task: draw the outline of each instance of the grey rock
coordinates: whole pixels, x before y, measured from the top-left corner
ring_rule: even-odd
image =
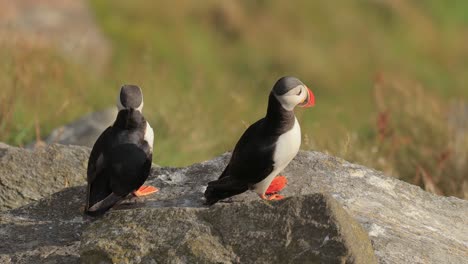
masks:
[[[366,230],[370,237],[377,257],[380,263],[468,263],[468,201],[452,197],[439,196],[426,192],[418,187],[384,175],[380,172],[358,165],[350,163],[338,158],[317,152],[300,152],[283,173],[289,178],[289,184],[281,193],[287,196],[294,196],[318,193],[329,193],[344,206],[347,212],[355,218]],[[159,168],[148,182],[162,189],[159,193],[149,198],[143,203],[130,206],[130,208],[141,207],[149,208],[168,207],[200,207],[203,202],[202,195],[207,182],[218,177],[228,161],[229,153],[212,160],[180,169]],[[249,191],[230,200],[241,203],[260,199]]]
[[[82,187],[72,187],[60,192],[52,195],[42,200],[20,208],[0,213],[0,263],[4,264],[31,263],[79,263],[79,242],[82,229],[90,220],[82,217],[82,205],[86,190]]]
[[[89,114],[78,119],[64,126],[54,129],[51,133],[45,140],[46,145],[56,143],[67,145],[75,145],[92,147],[99,136],[102,132],[114,122],[117,115],[117,110],[115,106],[107,109]],[[32,147],[36,145],[36,143],[32,143],[27,146]]]
[[[268,203],[257,200],[248,202],[214,206],[210,208],[159,207],[143,208],[135,210],[116,210],[87,228],[82,237],[81,258],[84,263],[370,263],[377,263],[368,235],[356,221],[351,218],[331,196],[319,194],[287,198],[283,201]]]
[[[0,145],[0,211],[19,207],[38,200],[67,187],[82,185],[86,183],[86,174],[87,160],[90,152],[89,148],[75,146],[51,145],[44,148],[37,148],[33,150],[26,149]]]
[[[294,195],[318,192],[329,193],[341,203],[344,207],[368,232],[380,263],[468,263],[468,201],[452,197],[439,196],[425,191],[418,187],[385,175],[377,171],[317,152],[301,152],[292,164],[286,169],[285,174],[290,176],[290,184],[284,194]]]
[[[0,214],[0,263],[65,263],[78,262],[79,250],[83,253],[83,259],[105,258],[109,252],[118,252],[124,248],[128,251],[124,257],[130,259],[137,252],[150,252],[163,255],[143,240],[157,241],[156,233],[144,233],[144,230],[158,230],[164,234],[179,239],[182,248],[164,254],[171,256],[177,252],[195,252],[208,244],[213,246],[214,251],[192,255],[209,259],[218,258],[225,263],[242,256],[231,241],[220,233],[219,228],[229,225],[237,228],[224,231],[231,236],[242,230],[249,231],[259,227],[256,222],[243,226],[228,217],[235,212],[241,216],[257,210],[265,212],[264,216],[254,215],[266,219],[270,216],[277,220],[279,225],[285,221],[300,226],[297,221],[282,207],[289,204],[293,208],[298,208],[300,204],[316,204],[313,200],[322,197],[327,205],[333,204],[327,193],[344,206],[345,211],[364,227],[370,238],[379,263],[468,263],[468,202],[457,198],[436,196],[417,187],[384,175],[377,171],[317,152],[301,152],[284,172],[290,182],[281,194],[296,197],[276,203],[264,203],[251,192],[237,196],[228,203],[219,204],[209,209],[203,208],[202,194],[208,181],[216,178],[221,172],[228,160],[230,154],[225,154],[212,160],[183,168],[163,168],[154,166],[149,183],[161,188],[160,192],[146,198],[121,204],[102,218],[88,226],[89,220],[80,218],[85,191],[83,187],[69,188],[48,198],[19,209],[11,210]],[[111,241],[98,232],[98,226],[113,231],[106,235],[116,238]],[[141,263],[151,263],[151,259],[159,256],[142,254]],[[305,206],[300,209],[316,216],[311,210],[320,215],[318,208]],[[114,233],[132,235],[127,242],[118,239]],[[187,228],[186,237],[177,237],[177,228]],[[89,240],[91,230],[96,230],[98,240],[93,242]],[[181,221],[172,223],[171,230],[165,223],[169,222],[168,218],[176,217]],[[296,242],[299,247],[307,248],[307,243],[298,242],[301,238],[298,234]],[[282,235],[284,230],[277,227],[275,231]],[[96,243],[95,251],[90,251],[92,243]],[[192,235],[197,235],[199,239],[191,241]],[[140,239],[142,247],[134,243]],[[178,259],[187,263],[193,263],[186,259]],[[333,228],[333,220],[328,227]],[[268,247],[277,245],[272,242]],[[201,246],[193,241],[200,241]],[[268,204],[273,206],[270,211]],[[266,246],[259,244],[261,249]],[[107,241],[107,246],[102,244]]]

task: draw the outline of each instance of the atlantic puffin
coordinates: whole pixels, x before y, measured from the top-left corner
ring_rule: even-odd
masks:
[[[275,193],[274,189],[278,190],[284,187],[286,181],[284,176],[275,178],[289,163],[298,153],[301,143],[301,129],[293,111],[296,106],[303,107],[312,107],[315,103],[315,97],[311,90],[298,79],[294,77],[287,76],[279,79],[274,85],[270,93],[266,116],[253,124],[245,131],[235,146],[228,164],[217,180],[209,182],[204,194],[207,205],[212,205],[221,200],[244,192],[250,189],[254,191],[264,200],[279,200],[285,197]]]
[[[85,209],[85,213],[91,216],[97,216],[103,214],[117,203],[123,199],[132,192],[136,196],[142,196],[151,194],[159,190],[151,186],[142,186],[149,175],[152,163],[153,144],[154,136],[153,130],[142,114],[143,102],[143,96],[141,88],[135,85],[125,85],[121,87],[120,92],[117,98],[117,107],[119,111],[114,123],[103,132],[97,140],[94,145],[89,158],[87,172],[87,192]]]

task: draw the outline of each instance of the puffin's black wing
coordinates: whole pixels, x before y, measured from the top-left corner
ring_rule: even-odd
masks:
[[[275,138],[268,136],[265,132],[265,120],[261,119],[249,127],[240,138],[234,149],[229,163],[219,178],[215,181],[209,182],[205,195],[208,204],[213,204],[219,200],[247,191],[249,187],[261,181],[269,175],[273,170],[273,155],[275,144]]]
[[[276,140],[266,134],[264,126],[265,122],[263,118],[249,127],[241,137],[236,145],[226,171],[229,176],[241,182],[250,186],[259,182],[269,175],[273,169],[273,154]]]
[[[124,144],[114,147],[110,157],[111,163],[111,169],[112,175],[110,181],[110,185],[113,193],[119,196],[123,197],[136,190],[141,187],[148,177],[150,172],[152,160],[152,155],[146,142],[144,147],[134,144]]]
[[[95,178],[97,173],[102,169],[103,162],[102,158],[98,163],[99,156],[103,155],[104,150],[108,144],[111,139],[111,131],[112,127],[110,126],[101,134],[93,146],[88,162],[87,173],[87,178],[88,182],[92,182]]]
[[[219,177],[218,180],[219,180],[227,176],[229,176],[229,171],[230,167],[229,164],[228,164],[225,169],[224,169],[222,173]]]
[[[87,211],[92,204],[93,204],[96,199],[96,194],[91,192],[91,188],[92,188],[98,175],[102,174],[105,167],[106,159],[104,155],[104,150],[108,147],[111,140],[112,133],[112,127],[108,127],[99,137],[95,143],[93,147],[88,161],[87,174],[87,187],[86,208]],[[106,196],[111,192],[102,195]]]
[[[141,187],[149,175],[152,163],[152,154],[146,141],[142,146],[131,143],[120,144],[110,149],[109,153],[106,157],[106,166],[100,174],[96,178],[95,183],[100,183],[91,185],[90,190],[90,200],[88,214],[93,216],[97,216],[103,214],[130,193]]]

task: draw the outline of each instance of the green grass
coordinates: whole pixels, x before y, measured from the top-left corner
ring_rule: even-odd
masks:
[[[44,134],[67,121],[80,117],[84,113],[91,111],[106,103],[98,97],[98,81],[92,74],[81,67],[68,62],[52,50],[36,46],[30,43],[17,43],[13,45],[2,42],[0,53],[2,60],[0,64],[0,83],[1,87],[0,102],[0,140],[17,145],[22,145],[28,143],[36,136],[36,124]]]
[[[411,150],[397,151],[400,159],[416,157],[416,162],[404,163],[388,157],[393,150],[380,146],[375,121],[382,111],[397,112],[391,116],[400,123],[392,125],[403,134],[409,133],[411,125],[424,126],[400,111],[400,106],[397,102],[389,109],[381,109],[375,99],[375,79],[380,75],[397,81],[406,79],[414,81],[411,85],[405,84],[405,89],[414,90],[413,83],[420,85],[423,92],[443,105],[455,98],[468,98],[468,74],[467,16],[468,1],[454,1],[448,4],[437,1],[296,1],[294,5],[286,1],[123,1],[90,0],[90,4],[100,27],[112,43],[114,51],[110,65],[100,74],[74,64],[50,51],[36,50],[26,53],[20,50],[12,54],[2,51],[7,58],[1,65],[7,68],[0,77],[0,84],[10,90],[0,100],[10,103],[13,110],[2,115],[15,117],[1,122],[0,140],[22,145],[34,137],[36,117],[44,134],[59,124],[70,121],[84,113],[111,105],[121,84],[134,83],[143,87],[145,98],[145,114],[155,129],[155,163],[172,166],[185,165],[210,158],[231,149],[247,126],[264,115],[269,91],[278,77],[285,75],[296,75],[315,92],[317,105],[314,109],[297,111],[304,136],[303,148],[325,151],[386,171],[411,182],[419,161],[426,156],[419,154],[426,144],[432,144],[429,139],[413,141]],[[435,135],[441,142],[431,147],[436,152],[449,141],[450,134],[443,131]],[[460,188],[441,187],[445,194],[465,196]],[[35,86],[54,94],[54,100],[40,95]],[[385,100],[398,102],[400,94],[385,93]],[[459,172],[452,182],[467,181]],[[34,68],[45,65],[45,73],[37,74]],[[412,98],[405,98],[400,104],[413,105]],[[444,118],[437,118],[437,126],[443,127]],[[386,157],[385,166],[378,162],[379,157]],[[13,99],[14,91],[23,93]],[[18,73],[16,68],[22,68],[26,72]],[[423,187],[428,184],[415,181]]]

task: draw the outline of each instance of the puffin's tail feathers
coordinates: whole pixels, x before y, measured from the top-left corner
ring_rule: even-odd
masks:
[[[209,182],[206,190],[204,194],[206,201],[205,205],[212,205],[220,200],[231,197],[238,194],[242,193],[248,190],[248,186],[235,184],[229,181],[229,177],[226,177],[215,181]]]
[[[210,206],[214,204],[220,200],[218,199],[214,188],[209,186],[208,186],[206,190],[205,191],[204,196],[206,201],[205,204]]]
[[[85,213],[91,216],[98,216],[103,214],[121,200],[123,199],[122,197],[117,195],[113,193],[109,195],[104,199],[96,203],[86,210]]]

